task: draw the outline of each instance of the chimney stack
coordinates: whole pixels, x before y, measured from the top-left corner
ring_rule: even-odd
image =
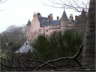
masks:
[[[48,20],[51,20],[50,15],[48,15]]]
[[[57,16],[57,20],[59,20],[59,16]]]
[[[70,19],[73,19],[73,14],[70,14]]]
[[[49,14],[48,17],[49,20],[53,20],[53,14]]]
[[[37,16],[36,12],[33,12],[33,17]]]
[[[39,13],[37,13],[40,18],[41,16],[41,14]]]
[[[50,19],[53,20],[53,14],[48,14],[50,15]]]
[[[75,19],[75,20],[79,20],[79,18],[76,14]]]

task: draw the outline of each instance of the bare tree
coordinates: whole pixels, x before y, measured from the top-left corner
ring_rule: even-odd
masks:
[[[51,3],[49,4],[43,2],[44,4],[49,6],[59,8],[72,9],[78,12],[81,12],[82,10],[83,9],[87,11],[88,11],[89,5],[89,0],[84,1],[86,0],[47,0]]]
[[[53,4],[49,5],[44,3],[44,4],[52,7],[63,8],[72,9],[78,12],[81,12],[82,9],[86,9],[84,10],[88,11],[88,15],[86,31],[84,39],[84,43],[83,54],[83,61],[82,59],[83,63],[81,64],[86,65],[86,68],[95,68],[95,0],[89,0],[91,1],[87,0],[86,4],[84,1],[86,0],[58,0],[60,1],[54,0],[47,0]],[[90,2],[90,6],[89,4]]]
[[[95,21],[95,0],[90,0],[90,4],[88,14],[88,21],[86,30],[84,43],[83,56],[83,64],[87,66],[87,68],[94,68],[95,70],[95,24],[96,26]]]
[[[18,43],[23,44],[26,40],[26,31],[24,27],[11,26],[9,27],[8,28],[8,29],[2,33],[3,36],[6,42],[9,41],[7,42]]]

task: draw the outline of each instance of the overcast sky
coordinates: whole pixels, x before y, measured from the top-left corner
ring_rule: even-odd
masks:
[[[53,15],[53,17],[55,20],[58,15],[61,19],[62,14],[64,10],[63,8],[54,8],[43,4],[43,2],[46,3],[48,3],[48,0],[8,0],[7,2],[0,4],[0,10],[5,9],[2,11],[0,11],[0,33],[4,31],[11,25],[21,26],[26,25],[26,24],[29,19],[32,20],[33,16],[33,12],[40,12],[42,16],[47,17],[48,15],[48,14],[52,13]],[[75,10],[70,10],[69,9],[65,10],[67,14],[68,18],[70,14],[73,14],[73,16],[81,14],[80,13],[73,11]]]

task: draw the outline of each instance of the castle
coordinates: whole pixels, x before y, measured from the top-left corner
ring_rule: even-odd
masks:
[[[80,24],[80,19],[81,21],[82,22],[82,18],[84,19],[86,19],[82,17],[85,16],[83,17],[87,16],[86,15],[83,9],[82,12],[80,16],[75,16],[75,20],[73,20],[73,16],[74,15],[70,14],[69,20],[66,14],[65,9],[64,11],[61,18],[59,20],[59,17],[57,17],[57,20],[53,20],[53,14],[49,14],[48,17],[42,17],[40,13],[34,13],[33,15],[33,19],[30,23],[30,19],[28,22],[26,28],[27,26],[27,34],[26,32],[27,37],[27,41],[30,43],[34,42],[34,41],[39,35],[43,35],[47,37],[47,36],[51,36],[49,35],[55,31],[62,31],[70,29],[74,29],[80,31],[81,29],[81,32],[85,32],[85,26],[84,22],[85,24],[84,20],[83,23],[81,23]],[[84,27],[83,28],[83,29],[80,28]]]

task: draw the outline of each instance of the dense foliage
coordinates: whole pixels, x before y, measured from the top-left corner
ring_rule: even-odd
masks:
[[[62,57],[69,56],[73,56],[78,50],[78,49],[82,42],[82,35],[77,32],[72,31],[68,30],[67,31],[61,32],[55,32],[51,34],[52,35],[48,37],[42,36],[40,35],[37,39],[34,44],[31,45],[35,48],[36,48],[37,51],[34,57],[35,59],[36,57],[40,60],[44,60],[44,61],[57,58]]]
[[[36,49],[38,51],[34,52],[29,52],[25,54],[21,54],[23,56],[18,55],[20,54],[16,54],[13,52],[15,51],[23,45],[20,44],[15,42],[14,44],[14,42],[9,44],[11,46],[5,50],[7,50],[6,54],[2,55],[1,57],[7,61],[3,61],[4,64],[6,62],[8,66],[10,64],[12,66],[18,64],[20,61],[20,65],[25,66],[29,65],[27,64],[31,65],[30,63],[35,66],[38,66],[38,63],[31,63],[33,62],[31,61],[26,62],[27,59],[28,60],[37,60],[43,62],[41,61],[45,61],[59,58],[61,57],[72,56],[78,51],[80,44],[81,46],[82,40],[82,34],[80,34],[77,32],[72,31],[68,30],[67,31],[61,32],[54,32],[48,37],[43,36],[43,35],[38,36],[38,37],[32,45],[32,47]],[[53,64],[57,65],[61,65],[66,63],[70,63],[70,61],[61,61],[53,63]],[[74,63],[72,60],[71,63]],[[21,62],[25,61],[24,63]],[[24,59],[22,60],[19,59]],[[5,47],[6,49],[6,46]]]

